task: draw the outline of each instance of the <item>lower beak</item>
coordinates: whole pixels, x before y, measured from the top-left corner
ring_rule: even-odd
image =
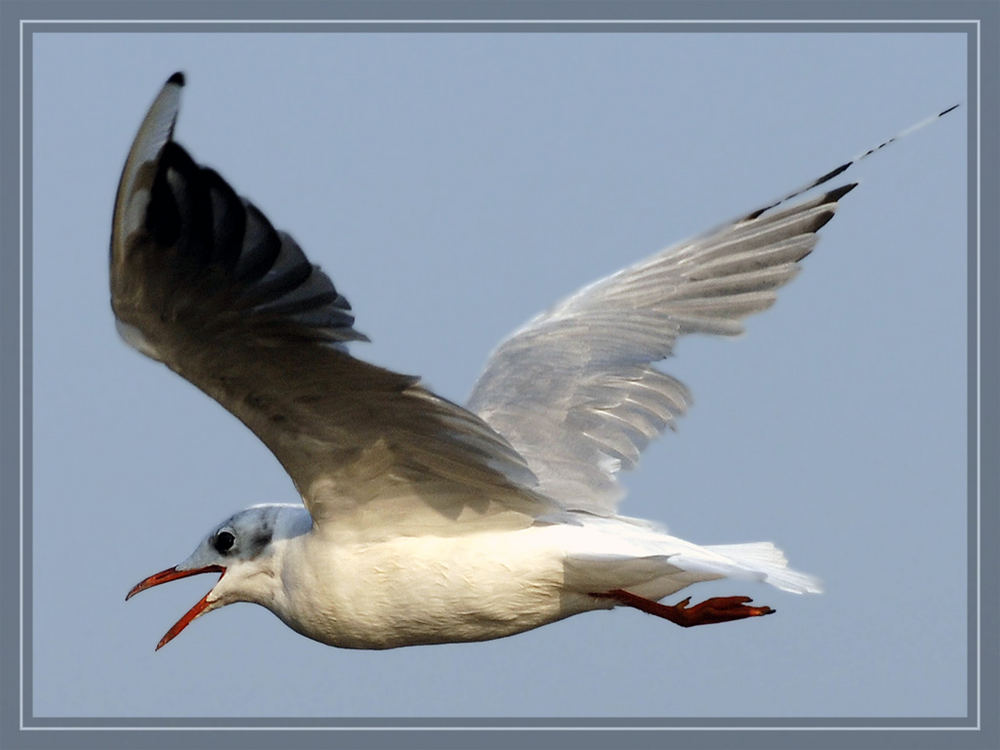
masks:
[[[220,580],[226,569],[218,565],[210,565],[201,568],[182,570],[173,567],[154,574],[136,584],[127,594],[126,601],[134,595],[151,587],[197,574],[216,572],[220,573]],[[158,643],[155,650],[159,649],[175,637],[192,621],[205,612],[209,605],[208,598],[210,591],[171,627]]]

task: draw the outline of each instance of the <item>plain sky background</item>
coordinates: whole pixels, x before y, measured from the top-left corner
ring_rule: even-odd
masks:
[[[518,636],[486,643],[358,652],[326,647],[295,634],[264,608],[242,603],[208,614],[157,654],[156,641],[214,582],[197,576],[122,601],[133,583],[184,558],[213,524],[250,503],[297,499],[290,481],[268,451],[238,421],[179,377],[130,349],[116,335],[108,299],[107,254],[113,197],[124,158],[141,117],[167,75],[180,68],[189,78],[175,136],[199,162],[212,166],[300,243],[349,299],[371,344],[354,345],[355,355],[416,375],[447,397],[463,402],[489,352],[507,332],[581,285],[777,197],[937,110],[966,100],[966,40],[960,34],[514,34],[36,34],[33,63],[33,335],[34,711],[37,716],[964,716],[966,703],[966,128],[967,106],[883,151],[833,184],[861,179],[774,308],[750,320],[741,339],[684,338],[664,368],[691,386],[696,402],[679,427],[645,452],[622,511],[666,523],[676,535],[704,544],[773,539],[797,568],[821,576],[827,592],[797,597],[758,583],[716,582],[683,591],[695,598],[744,593],[778,609],[773,617],[686,630],[630,609],[586,614]]]

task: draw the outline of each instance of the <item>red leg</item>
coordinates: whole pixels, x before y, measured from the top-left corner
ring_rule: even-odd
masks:
[[[664,618],[684,627],[721,622],[771,614],[776,611],[767,606],[753,607],[745,605],[753,599],[744,596],[722,597],[711,598],[692,607],[688,607],[690,596],[675,605],[664,605],[621,589],[616,589],[605,593],[592,593],[591,595],[600,598],[611,598],[621,603],[651,614]]]

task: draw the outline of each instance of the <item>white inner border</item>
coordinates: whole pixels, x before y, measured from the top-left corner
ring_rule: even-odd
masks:
[[[681,731],[775,731],[820,731],[980,730],[982,710],[981,627],[982,564],[981,497],[981,201],[981,25],[979,19],[889,19],[867,20],[830,19],[826,20],[710,19],[538,19],[522,20],[500,19],[362,19],[340,20],[312,19],[194,19],[131,20],[51,19],[21,19],[19,30],[19,399],[19,625],[19,730],[121,730],[130,731],[153,730],[210,731],[218,730],[377,731],[447,730],[456,731],[562,730]],[[550,24],[584,25],[597,24],[642,24],[646,25],[715,24],[971,24],[975,27],[976,59],[976,110],[975,133],[977,149],[976,176],[976,246],[977,292],[975,340],[976,344],[976,473],[977,585],[975,606],[977,711],[974,726],[813,726],[615,726],[580,726],[569,724],[538,726],[409,726],[218,726],[24,726],[24,345],[24,92],[25,88],[24,53],[25,24],[130,24],[134,25],[183,24],[327,24],[333,26],[372,24],[489,24],[493,25]]]

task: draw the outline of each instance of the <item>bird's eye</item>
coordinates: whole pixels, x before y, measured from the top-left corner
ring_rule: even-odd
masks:
[[[213,538],[212,544],[216,551],[221,554],[227,554],[231,549],[235,542],[235,535],[231,532],[227,530],[220,530]]]

